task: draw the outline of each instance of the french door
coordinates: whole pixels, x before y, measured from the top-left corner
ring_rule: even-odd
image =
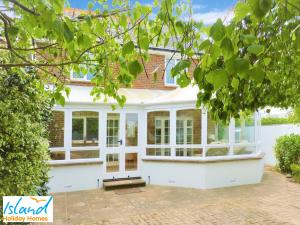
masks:
[[[104,166],[104,179],[124,178],[129,177],[139,176],[139,163],[140,159],[139,150],[140,152],[139,146],[140,116],[139,112],[135,111],[117,111],[115,112],[107,112],[106,117],[106,137],[105,146],[104,153],[105,151]]]

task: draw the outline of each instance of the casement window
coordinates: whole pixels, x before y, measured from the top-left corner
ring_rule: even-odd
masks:
[[[164,79],[166,87],[167,86],[178,86],[177,83],[176,78],[172,77],[171,73],[171,69],[180,61],[178,59],[174,59],[166,58],[165,61],[165,74]]]
[[[118,147],[119,145],[119,117],[117,116],[109,116],[107,120],[107,147]]]
[[[178,118],[176,121],[176,144],[192,144],[193,142],[193,120],[189,118]]]
[[[72,142],[73,146],[79,144],[94,144],[98,143],[98,117],[93,117],[84,116],[80,117],[73,117],[72,122]]]
[[[155,120],[155,144],[159,145],[160,144],[169,144],[169,137],[170,131],[169,122],[169,118],[165,117],[156,117]]]

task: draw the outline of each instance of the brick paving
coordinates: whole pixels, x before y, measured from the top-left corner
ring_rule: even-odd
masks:
[[[261,184],[226,188],[210,190],[201,190],[186,188],[182,188],[155,186],[149,186],[141,188],[141,192],[120,195],[113,191],[105,191],[101,189],[88,191],[61,193],[54,195],[54,224],[61,225],[71,225],[75,224],[88,225],[157,225],[184,225],[201,224],[205,225],[216,224],[225,225],[232,224],[236,225],[249,224],[277,225],[291,224],[300,225],[300,185],[290,182],[281,174],[271,171],[266,171],[263,180]]]

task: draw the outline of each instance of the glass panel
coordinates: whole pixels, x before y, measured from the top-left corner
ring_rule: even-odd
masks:
[[[218,123],[212,119],[210,115],[208,113],[207,130],[207,143],[210,144],[217,144],[228,143],[229,137],[229,129],[228,125],[223,124],[220,122]]]
[[[137,170],[137,153],[126,153],[125,156],[125,170],[128,171],[132,171]]]
[[[78,150],[74,151],[71,151],[70,154],[70,158],[73,159],[80,159],[95,158],[99,158],[100,154],[99,150]]]
[[[170,84],[172,85],[176,84],[175,80],[172,76],[171,74],[171,70],[176,64],[176,60],[174,59],[168,60],[170,59],[166,59],[166,64],[165,73],[166,79],[165,77],[166,83],[166,84]]]
[[[169,117],[169,112],[167,111],[158,111],[154,112],[148,112],[147,117],[147,130],[148,128],[147,137],[147,143],[150,144],[158,144],[156,145],[165,144],[169,144],[170,139],[169,132],[170,134]]]
[[[51,160],[65,160],[65,151],[57,151],[53,152],[50,152],[50,156]]]
[[[206,156],[223,156],[228,155],[229,151],[229,148],[223,147],[225,148],[211,148],[207,149]]]
[[[201,110],[197,109],[188,109],[186,110],[178,110],[176,113],[176,144],[201,144]]]
[[[255,152],[256,150],[257,149],[253,146],[235,146],[233,152],[234,150],[234,155],[238,155],[251,154]]]
[[[138,144],[138,114],[134,113],[127,113],[126,116],[126,146],[137,146]]]
[[[200,148],[176,148],[176,156],[183,157],[201,157],[203,152],[204,151]]]
[[[235,142],[238,143],[254,143],[255,137],[255,122],[254,115],[246,117],[241,117],[240,119],[236,119],[235,122]]]
[[[109,172],[118,172],[119,170],[119,154],[107,154],[106,157],[106,171]]]
[[[64,112],[62,111],[53,111],[52,118],[52,119],[49,125],[49,143],[50,147],[64,147]]]
[[[118,113],[108,113],[107,116],[107,147],[119,147],[119,143],[120,144],[118,141],[120,140],[119,133],[119,128],[120,114]]]
[[[147,148],[146,150],[146,154],[150,156],[170,156],[171,154],[171,149],[169,148]]]
[[[72,77],[76,79],[84,79],[85,75],[84,73],[80,72],[81,73],[72,72]]]
[[[77,111],[72,113],[72,146],[74,147],[87,146],[98,146],[98,142],[99,120],[99,116],[98,112],[86,111]]]
[[[86,78],[86,79],[90,81],[90,79],[91,81],[94,76],[94,74],[90,72],[88,72]]]

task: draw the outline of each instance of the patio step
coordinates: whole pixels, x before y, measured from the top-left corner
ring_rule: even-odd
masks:
[[[104,190],[112,190],[126,188],[144,187],[146,184],[146,182],[139,177],[130,177],[132,178],[127,178],[111,179],[103,180],[103,186]]]

